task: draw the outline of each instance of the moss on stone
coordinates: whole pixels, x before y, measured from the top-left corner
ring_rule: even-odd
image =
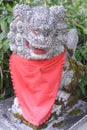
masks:
[[[47,128],[47,124],[45,123],[43,124],[38,127],[39,129],[43,129]]]
[[[53,128],[60,127],[63,125],[64,125],[65,121],[63,120],[59,122],[53,124]]]
[[[71,96],[69,98],[67,105],[68,106],[71,108],[73,105],[77,103],[80,96],[80,90],[76,88],[76,90],[74,90],[71,92]]]
[[[81,109],[76,109],[72,110],[69,114],[71,116],[75,116],[79,115],[83,113],[83,110]]]
[[[26,125],[32,128],[34,129],[32,130],[38,130],[47,128],[47,124],[45,123],[39,126],[36,126],[25,120],[23,116],[18,113],[16,113],[12,115],[15,116],[13,117],[20,119],[21,119],[22,122]]]
[[[68,86],[70,87],[68,87],[70,91],[73,87],[73,89],[77,89],[76,88],[78,85],[79,78],[80,80],[83,75],[83,66],[76,61],[76,60],[69,56],[68,55],[69,66],[68,70],[72,70],[73,72],[73,77],[71,82]]]
[[[12,115],[16,118],[23,120],[25,120],[22,115],[18,114],[20,113],[15,113]]]
[[[20,119],[21,119],[22,122],[26,125],[32,128],[34,129],[32,130],[40,130],[37,128],[39,127],[32,124],[25,120],[23,116],[18,113],[16,113],[12,115],[15,116],[13,117]]]

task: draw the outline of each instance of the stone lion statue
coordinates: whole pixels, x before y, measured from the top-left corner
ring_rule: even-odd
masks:
[[[63,68],[62,74],[62,78],[59,89],[56,96],[56,102],[52,108],[52,113],[57,112],[55,113],[59,116],[62,112],[62,106],[63,106],[67,107],[72,100],[73,91],[77,89],[77,84],[80,80],[82,75],[82,66],[75,58],[75,52],[78,41],[78,37],[76,29],[74,29],[68,30],[66,19],[66,11],[64,7],[62,6],[53,6],[48,8],[48,7],[39,6],[35,7],[32,8],[24,4],[20,5],[16,5],[13,10],[13,14],[14,18],[10,25],[10,30],[8,34],[8,37],[10,41],[10,48],[12,52],[21,57],[27,60],[43,61],[46,60],[46,61],[59,55],[60,55],[66,51],[65,56],[65,64]],[[15,98],[14,103],[12,107],[12,111],[13,113],[17,113],[22,114],[22,111],[20,107],[19,108],[20,102],[19,104],[17,98]],[[78,92],[75,94],[78,95]]]

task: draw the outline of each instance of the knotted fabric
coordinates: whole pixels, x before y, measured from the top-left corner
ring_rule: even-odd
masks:
[[[38,126],[45,122],[50,117],[52,110],[56,97],[61,80],[63,67],[64,66],[66,50],[63,53],[59,55],[49,59],[43,60],[38,60],[26,59],[14,53],[11,55],[10,60],[10,68],[11,76],[14,88],[15,93],[18,99],[19,104],[22,110],[23,117],[28,121],[33,124],[37,126]]]

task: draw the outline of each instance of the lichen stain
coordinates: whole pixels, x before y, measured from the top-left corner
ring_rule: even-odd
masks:
[[[65,121],[63,120],[59,122],[53,124],[53,128],[60,127],[65,124]]]
[[[83,113],[83,110],[81,109],[76,109],[72,110],[69,114],[69,116],[77,116]]]

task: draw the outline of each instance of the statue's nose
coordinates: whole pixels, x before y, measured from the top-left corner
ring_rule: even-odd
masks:
[[[44,41],[45,39],[46,38],[42,35],[38,35],[37,39],[39,40],[37,41]]]

